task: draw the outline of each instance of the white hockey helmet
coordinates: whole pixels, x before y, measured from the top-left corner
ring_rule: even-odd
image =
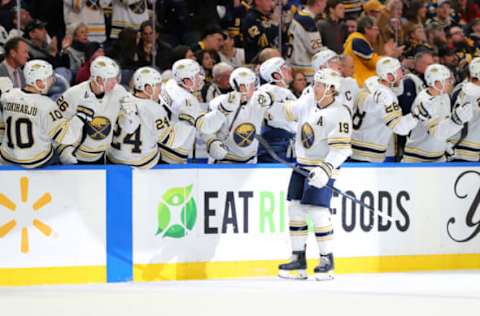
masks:
[[[312,58],[312,66],[316,72],[322,68],[328,67],[328,63],[331,59],[336,58],[338,58],[338,55],[333,50],[327,49],[323,49],[323,50],[315,54]]]
[[[442,85],[444,91],[445,83],[449,80],[450,80],[452,75],[450,71],[446,66],[439,64],[433,64],[429,66],[428,66],[425,72],[425,79],[428,87],[435,87],[435,81],[439,81]]]
[[[395,82],[399,79],[398,72],[402,67],[402,66],[399,60],[395,58],[389,57],[383,57],[377,62],[376,67],[376,72],[379,78],[390,83],[394,83]],[[389,80],[389,75],[392,75],[394,77],[393,81]]]
[[[54,78],[53,68],[52,65],[43,60],[35,59],[27,62],[24,67],[23,71],[25,79],[26,84],[34,87],[39,90],[43,93],[46,93],[49,89],[47,81],[50,78]],[[36,84],[37,80],[44,82],[45,88],[41,89]]]
[[[151,67],[141,67],[135,71],[132,77],[133,88],[138,91],[144,91],[146,85],[154,86],[162,83],[162,77],[159,72],[155,69]]]
[[[229,79],[230,86],[236,91],[239,92],[240,90],[240,86],[243,85],[248,86],[252,84],[256,85],[257,79],[255,73],[251,70],[245,67],[239,67],[232,72]]]
[[[183,79],[189,79],[195,81],[196,74],[202,74],[201,68],[197,61],[190,59],[182,59],[177,61],[173,64],[172,69],[173,77],[178,84],[183,84]]]
[[[470,77],[473,78],[480,79],[480,57],[475,57],[470,63],[468,68],[469,68]]]
[[[112,78],[116,78],[119,82],[120,70],[118,65],[115,61],[108,57],[104,56],[99,56],[91,63],[90,68],[90,73],[91,79],[95,80],[98,76],[104,80]]]
[[[283,80],[283,77],[281,73],[281,69],[286,63],[284,59],[280,57],[274,57],[267,60],[263,63],[261,64],[259,72],[261,77],[266,81],[270,83],[273,82],[278,82]],[[280,74],[280,79],[276,79],[272,76],[276,73]]]
[[[314,76],[314,83],[320,83],[324,84],[326,88],[334,87],[332,88],[334,88],[336,92],[340,92],[341,82],[341,78],[342,78],[340,73],[334,70],[328,68],[324,68],[317,71]]]

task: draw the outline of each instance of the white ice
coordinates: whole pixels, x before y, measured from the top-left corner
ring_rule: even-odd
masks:
[[[0,315],[71,316],[130,315],[138,316],[157,315],[161,316],[200,315],[216,316],[285,315],[295,316],[299,315],[382,315],[386,316],[397,315],[407,316],[422,315],[480,315],[480,271],[459,271],[457,272],[441,272],[337,275],[335,280],[320,282],[312,280],[302,281],[294,281],[272,278],[198,281],[175,281],[151,283],[128,283],[93,285],[64,286],[0,287]]]

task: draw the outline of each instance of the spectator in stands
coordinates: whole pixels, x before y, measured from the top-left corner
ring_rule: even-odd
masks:
[[[0,65],[0,77],[9,77],[13,84],[14,88],[23,88],[25,85],[25,80],[22,68],[28,60],[29,56],[28,46],[26,42],[23,38],[19,37],[15,37],[8,40],[5,45],[5,57],[4,61]]]
[[[374,51],[374,49],[371,43],[375,43],[379,34],[378,28],[370,17],[366,16],[360,18],[358,24],[358,32],[352,33],[347,39],[344,46],[344,54],[353,57],[355,71],[353,77],[358,83],[359,87],[363,87],[364,81],[368,78],[376,74],[376,63],[380,57],[378,53]],[[388,42],[384,48],[386,56],[398,57],[402,54],[403,48],[396,46],[394,42]]]
[[[474,47],[478,48],[476,49],[480,48],[480,18],[478,18],[474,20],[471,26],[471,33],[469,34],[469,38],[473,40],[474,43]],[[477,56],[480,56],[479,53],[476,53]]]
[[[459,61],[463,61],[466,63],[470,62],[473,59],[475,52],[474,42],[470,39],[465,37],[464,32],[462,28],[458,26],[453,26],[446,29],[447,35],[447,41],[449,49],[455,48]]]
[[[407,36],[406,41],[406,46],[404,56],[408,58],[413,58],[418,52],[426,49],[431,50],[432,48],[427,44],[427,40],[424,28],[422,24],[408,24],[404,29]]]
[[[85,54],[85,60],[86,60],[77,73],[75,80],[75,84],[81,83],[90,79],[90,66],[92,61],[99,56],[104,56],[104,51],[100,43],[94,41],[86,43]]]
[[[137,30],[129,28],[124,28],[126,29],[122,29],[118,35],[118,40],[114,43],[113,47],[110,51],[104,52],[107,56],[115,60],[119,65],[122,70],[133,70],[137,68],[138,57],[137,52]]]
[[[63,9],[65,25],[70,25],[76,23],[85,23],[88,27],[89,31],[88,35],[89,41],[104,42],[106,39],[106,30],[104,13],[104,9],[101,4],[101,1],[63,1]]]
[[[51,39],[50,43],[48,43],[47,38],[48,35],[44,23],[34,18],[26,27],[24,36],[29,47],[29,54],[32,59],[40,59],[49,62],[55,68],[63,67],[67,69],[69,68],[69,57],[65,50],[71,45],[71,37],[65,37],[61,43],[62,47],[59,53],[56,36]]]
[[[235,47],[235,43],[234,39],[230,35],[230,33],[224,33],[224,40],[223,45],[219,53],[220,58],[222,62],[226,62],[236,68],[245,65],[245,52],[243,48]]]
[[[387,43],[388,41],[392,40],[399,46],[404,45],[404,35],[402,25],[403,2],[400,0],[389,0],[385,9],[381,13],[377,20],[377,26],[379,27],[380,33],[379,40],[380,38],[380,49],[383,45],[383,43]],[[383,53],[383,50],[380,50],[380,53]]]
[[[86,46],[88,42],[88,29],[87,24],[81,23],[70,25],[67,29],[67,36],[72,37],[72,45],[66,49],[70,62],[70,68],[73,72],[77,72],[80,67],[85,61],[85,52]]]
[[[217,25],[212,25],[205,29],[204,33],[203,33],[200,41],[192,46],[192,52],[196,52],[200,50],[213,50],[217,52],[223,47],[224,37],[221,29]]]
[[[345,13],[344,5],[341,0],[328,0],[327,3],[326,10],[327,18],[324,20],[320,20],[317,25],[320,32],[323,46],[325,46],[334,51],[338,54],[341,54],[343,50],[343,44],[347,36],[347,31],[344,24],[342,23]]]
[[[221,62],[214,65],[212,71],[212,76],[213,78],[211,83],[209,86],[205,85],[202,90],[202,97],[205,102],[209,102],[216,97],[222,94],[225,94],[233,90],[232,89],[229,83],[229,79],[231,72],[235,69],[229,63]]]
[[[125,29],[129,28],[130,29],[139,30],[141,24],[145,21],[149,19],[148,13],[148,9],[147,0],[128,1],[120,0],[112,0],[112,28],[110,36],[114,39],[120,39],[120,32]]]
[[[229,1],[224,4],[225,10],[225,15],[221,19],[221,24],[222,28],[227,30],[229,35],[234,41],[236,47],[243,47],[243,41],[242,37],[240,33],[240,27],[241,19],[245,16],[247,12],[250,8],[248,1],[238,0],[232,0],[234,1]]]
[[[213,66],[219,62],[220,62],[220,58],[216,52],[215,50],[200,50],[195,54],[197,60],[201,66],[204,72],[205,80],[205,82],[207,85],[211,83],[213,78],[212,75]]]
[[[414,69],[406,76],[413,79],[415,83],[417,90],[417,94],[426,87],[425,72],[428,66],[435,63],[434,57],[431,51],[423,51],[416,54],[414,58]]]
[[[427,14],[427,5],[426,0],[415,0],[411,1],[409,6],[404,10],[404,18],[407,20],[407,24],[424,24],[426,20]]]
[[[439,24],[435,22],[431,22],[433,23],[427,24],[425,31],[426,31],[427,41],[429,46],[433,48],[435,53],[438,53],[438,48],[447,45],[447,39],[445,31],[443,27]]]
[[[452,73],[454,80],[454,84],[461,82],[465,78],[466,74],[466,69],[462,69],[462,67],[466,67],[468,63],[465,63],[464,60],[460,60],[456,48],[450,48],[447,46],[440,48],[439,51],[440,64],[441,64],[449,68]],[[462,64],[459,63],[462,62]]]
[[[263,49],[269,47],[275,47],[279,32],[278,23],[279,16],[272,14],[274,7],[273,0],[254,0],[254,6],[248,11],[246,15],[241,21],[241,33],[244,39],[244,45],[246,60],[249,64],[255,56]]]
[[[344,26],[346,30],[346,35],[344,36],[348,37],[351,33],[353,33],[357,31],[357,19],[355,18],[346,18],[344,21]]]
[[[452,19],[451,14],[452,11],[451,4],[450,0],[438,0],[437,2],[436,15],[432,18],[428,19],[426,23],[428,25],[432,23],[436,23],[441,27],[444,29],[449,26],[456,25],[455,21]]]
[[[293,71],[292,69],[292,76],[293,80],[290,84],[290,89],[294,95],[298,98],[302,95],[303,92],[307,85],[307,81],[305,75],[300,71]]]
[[[381,13],[385,8],[378,0],[368,0],[367,2],[363,4],[363,15],[370,17],[372,20],[376,22],[378,18],[379,18]]]
[[[24,7],[22,6],[20,10],[20,29],[16,28],[18,27],[18,20],[17,22],[18,17],[17,10],[16,8],[12,9],[11,14],[11,19],[13,24],[13,28],[11,29],[9,33],[9,37],[23,37],[26,26],[33,20],[31,15],[29,11]]]
[[[137,47],[138,63],[138,67],[147,66],[152,66],[153,50],[155,43],[156,45],[156,55],[155,66],[160,69],[163,70],[168,67],[168,63],[170,59],[172,48],[170,44],[160,39],[160,32],[159,28],[155,28],[155,35],[154,32],[153,24],[151,20],[146,20],[148,21],[144,21],[140,27],[140,39]]]
[[[362,12],[362,5],[364,1],[362,0],[341,0],[344,5],[345,10],[345,14],[348,19],[352,19],[355,20],[359,17]]]
[[[456,3],[456,12],[459,16],[460,19],[459,24],[462,25],[467,25],[474,21],[476,18],[480,18],[480,7],[478,1],[470,0],[458,0]]]

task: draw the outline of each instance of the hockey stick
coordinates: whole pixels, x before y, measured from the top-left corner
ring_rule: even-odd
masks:
[[[255,137],[264,148],[271,157],[278,162],[287,166],[292,169],[296,172],[306,177],[310,177],[310,172],[304,169],[299,167],[292,163],[290,163],[278,156],[271,147],[269,143],[259,134],[255,134]],[[326,187],[342,196],[367,209],[373,213],[389,221],[394,222],[394,218],[387,214],[368,205],[352,196],[345,193],[339,189],[334,186],[327,184]]]

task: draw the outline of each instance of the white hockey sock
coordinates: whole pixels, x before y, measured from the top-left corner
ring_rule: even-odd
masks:
[[[315,228],[315,235],[319,250],[319,254],[325,254],[332,253],[333,249],[333,224],[331,218],[331,214],[329,209],[324,207],[314,206],[309,206],[312,218]]]
[[[307,221],[306,223],[307,214],[302,206],[299,201],[291,201],[288,206],[289,220],[289,225],[290,237],[292,245],[292,251],[304,251],[308,232]]]

